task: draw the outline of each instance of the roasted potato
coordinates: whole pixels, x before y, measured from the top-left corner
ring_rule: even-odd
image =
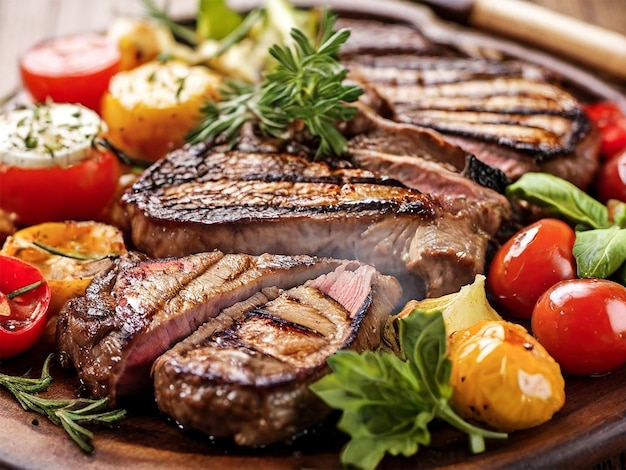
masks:
[[[193,66],[177,61],[164,62],[152,61],[131,70],[120,72],[112,78],[102,104],[102,116],[108,127],[107,137],[111,144],[132,158],[147,161],[154,161],[164,156],[170,151],[184,145],[184,136],[197,125],[201,116],[200,108],[207,100],[218,96],[219,77],[204,66]]]

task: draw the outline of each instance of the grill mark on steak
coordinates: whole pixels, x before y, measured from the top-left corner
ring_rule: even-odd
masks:
[[[215,249],[225,252],[259,254],[264,252],[294,255],[302,253],[344,259],[356,259],[373,265],[383,273],[399,277],[406,286],[406,295],[419,298],[457,290],[484,269],[484,253],[489,236],[466,217],[447,211],[437,198],[409,188],[390,178],[379,179],[375,173],[330,162],[311,162],[305,158],[287,154],[241,152],[236,150],[224,152],[207,147],[200,150],[187,148],[173,152],[147,170],[123,197],[130,222],[132,241],[138,249],[154,257],[178,256]],[[443,262],[451,270],[438,279],[430,276],[427,269],[408,268],[417,257],[427,266],[430,254],[421,252],[419,240],[413,240],[419,226],[421,231],[440,230],[440,243],[448,243],[446,234],[464,232],[463,245],[449,241],[461,251],[447,251],[447,258],[438,250],[437,262]]]
[[[570,94],[551,84],[535,82],[521,78],[492,78],[424,86],[420,85],[388,84],[378,82],[375,75],[368,75],[368,70],[359,69],[359,73],[364,76],[369,83],[374,85],[380,94],[392,103],[395,113],[395,120],[432,128],[442,132],[482,139],[525,152],[540,160],[559,154],[572,153],[581,137],[589,131],[589,124],[580,105]]]
[[[384,54],[393,52],[400,54],[432,54],[443,55],[450,54],[449,48],[435,44],[414,28],[397,25],[391,26],[387,23],[378,21],[358,20],[346,18],[338,18],[336,28],[349,28],[351,33],[349,39],[341,48],[341,55],[345,57],[356,55],[371,54]]]
[[[216,252],[208,252],[177,258],[151,260],[134,252],[120,257],[111,269],[94,279],[83,296],[74,298],[64,306],[58,317],[57,341],[62,363],[66,366],[72,365],[78,370],[80,380],[93,397],[108,397],[114,402],[116,397],[137,392],[150,385],[149,370],[155,358],[207,320],[216,316],[222,309],[251,296],[254,292],[270,286],[291,287],[335,268],[341,263],[335,260],[298,256],[291,257],[264,255],[257,257]]]
[[[503,61],[456,57],[435,57],[413,54],[388,54],[382,55],[360,54],[356,58],[344,57],[344,62],[349,68],[353,60],[357,69],[365,71],[365,75],[374,77],[376,82],[403,85],[407,84],[438,85],[497,76],[504,76],[540,80],[544,80],[548,78],[546,71],[527,63],[513,60]]]
[[[359,32],[359,38],[342,58],[353,80],[363,83],[368,91],[369,104],[384,116],[396,121],[429,128],[441,133],[446,140],[473,154],[480,160],[505,172],[510,181],[529,171],[544,171],[566,179],[584,189],[590,184],[598,167],[599,136],[592,127],[578,100],[561,86],[561,77],[542,67],[520,60],[498,56],[497,61],[480,55],[481,51],[464,50],[455,45],[434,54],[425,44],[410,51],[376,46],[385,42],[384,34],[409,37],[412,26],[392,25],[388,34],[376,21],[358,20],[346,22],[347,26]]]
[[[330,371],[325,360],[336,351],[349,348],[359,351],[376,348],[380,343],[383,324],[399,298],[399,286],[393,279],[379,274],[372,267],[350,262],[315,280],[265,298],[258,295],[242,304],[233,306],[160,357],[154,364],[155,394],[159,408],[185,428],[196,429],[214,437],[231,438],[241,446],[257,446],[290,440],[328,415],[331,410],[308,389],[309,385]]]

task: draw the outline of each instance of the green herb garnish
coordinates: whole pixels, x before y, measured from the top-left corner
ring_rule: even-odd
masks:
[[[14,290],[9,293],[6,295],[8,299],[12,299],[28,292],[35,289],[42,284],[43,284],[43,280],[39,280],[22,287]]]
[[[40,243],[42,242],[33,241],[32,244],[51,254],[73,259],[86,261],[91,260],[96,260],[108,257],[99,255],[98,256],[88,255],[84,255],[74,252],[70,252],[62,250],[46,244]]]
[[[242,16],[234,10],[228,6],[226,0],[199,0],[196,30],[197,34],[202,38],[221,39],[225,37],[238,27],[242,21]]]
[[[350,435],[351,439],[342,452],[341,459],[343,465],[366,469],[375,469],[386,453],[408,457],[416,453],[420,445],[429,446],[431,437],[427,425],[436,418],[443,420],[469,435],[470,449],[474,454],[485,450],[484,438],[506,438],[507,434],[485,430],[469,424],[455,413],[449,404],[453,389],[450,384],[451,362],[447,357],[447,336],[441,312],[427,313],[416,311],[399,321],[399,339],[402,357],[380,351],[367,351],[361,354],[351,351],[339,351],[327,360],[332,372],[309,387],[331,407],[344,411],[337,427]]]
[[[147,13],[151,18],[167,27],[175,37],[192,46],[196,46],[199,42],[199,38],[196,32],[191,29],[186,27],[170,18],[166,10],[158,7],[153,0],[142,0]]]
[[[506,192],[508,197],[525,200],[544,209],[548,214],[562,218],[575,225],[576,237],[573,249],[573,254],[576,260],[578,277],[585,278],[612,278],[626,286],[626,204],[618,202],[610,215],[608,207],[591,197],[578,187],[563,179],[546,173],[531,173],[524,175],[514,183],[507,187]]]
[[[340,47],[346,42],[350,34],[348,29],[333,30],[337,16],[325,10],[321,23],[319,37],[312,45],[305,34],[296,27],[290,31],[295,44],[295,50],[277,45],[271,47],[268,52],[277,62],[276,67],[266,75],[262,83],[257,86],[230,81],[222,91],[222,100],[218,102],[209,102],[202,110],[204,117],[198,128],[187,137],[188,142],[198,143],[225,133],[231,142],[246,121],[256,121],[262,132],[274,137],[285,138],[290,123],[302,121],[312,134],[320,139],[317,156],[342,155],[346,148],[346,140],[336,127],[336,122],[348,120],[355,115],[356,109],[345,104],[356,101],[363,91],[360,86],[343,84],[348,71],[337,59]]]
[[[49,355],[44,363],[40,378],[36,379],[11,376],[0,373],[0,384],[14,396],[25,410],[29,410],[45,416],[56,425],[63,427],[68,434],[83,451],[90,453],[94,450],[92,443],[93,433],[81,424],[105,424],[109,425],[122,419],[126,414],[126,410],[108,410],[107,405],[107,398],[96,400],[79,398],[75,399],[49,399],[40,397],[34,394],[47,390],[53,379],[49,373],[49,368],[53,355]]]
[[[185,86],[186,78],[187,77],[181,77],[177,79],[176,80],[177,88],[175,93],[175,97],[178,102],[180,100],[180,96]]]

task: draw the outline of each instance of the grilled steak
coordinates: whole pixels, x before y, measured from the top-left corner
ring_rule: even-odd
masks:
[[[302,256],[289,257],[268,255],[254,256],[213,252],[195,254],[177,259],[148,260],[144,255],[133,252],[121,256],[111,269],[96,277],[83,295],[68,302],[59,314],[57,326],[57,342],[62,363],[66,366],[72,365],[78,370],[79,378],[93,397],[108,397],[113,401],[119,396],[134,393],[150,385],[150,369],[154,360],[176,342],[186,337],[200,325],[218,314],[221,310],[249,297],[265,287],[291,288],[333,270],[339,265],[340,261]]]
[[[361,169],[336,166],[328,162],[314,162],[290,154],[220,151],[214,148],[199,146],[173,152],[146,171],[123,198],[130,220],[132,240],[139,249],[154,257],[177,256],[214,249],[225,252],[258,254],[266,252],[291,255],[306,254],[346,259],[356,259],[375,266],[380,271],[400,278],[408,296],[420,298],[425,295],[437,295],[457,290],[484,269],[484,257],[489,236],[464,215],[446,211],[435,197],[410,189],[398,182]]]
[[[372,267],[353,262],[342,265],[333,272],[289,290],[267,289],[224,311],[216,319],[201,326],[196,333],[159,357],[154,366],[155,393],[158,407],[185,428],[197,429],[218,438],[232,437],[238,445],[255,446],[287,441],[327,416],[330,410],[307,387],[329,371],[325,360],[336,351],[349,348],[359,351],[376,348],[380,344],[382,327],[398,300],[400,293],[399,285],[392,278],[378,274]]]
[[[589,184],[597,167],[599,139],[597,133],[593,131],[581,105],[573,95],[554,83],[550,73],[536,66],[517,60],[492,60],[480,57],[467,57],[458,52],[434,56],[422,40],[417,48],[409,53],[398,48],[368,47],[367,43],[380,43],[384,39],[377,33],[376,22],[372,22],[373,29],[369,30],[367,21],[349,22],[348,27],[368,30],[368,34],[359,35],[360,39],[347,50],[343,59],[353,78],[374,88],[385,101],[384,109],[387,116],[396,121],[433,129],[441,133],[450,143],[458,145],[484,162],[501,169],[512,181],[528,171],[546,171],[569,180],[584,189]],[[412,28],[395,24],[392,29],[399,31]],[[391,35],[402,35],[397,31]]]
[[[502,194],[508,181],[502,172],[485,164],[459,147],[444,140],[441,135],[429,129],[395,122],[383,118],[362,107],[359,116],[348,127],[346,131],[355,133],[348,145],[349,156],[356,165],[397,179],[409,187],[417,189],[424,193],[433,194],[451,211],[466,214],[476,225],[493,237],[497,236],[503,224],[507,224],[512,218],[512,211],[508,199]],[[358,126],[358,132],[354,132],[354,126]]]

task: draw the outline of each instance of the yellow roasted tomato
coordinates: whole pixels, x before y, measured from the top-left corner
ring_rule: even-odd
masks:
[[[449,352],[452,368],[450,382],[454,389],[451,404],[455,411],[461,416],[490,426],[500,431],[508,432],[537,426],[551,419],[554,413],[561,409],[565,402],[564,381],[558,364],[537,341],[522,326],[506,321],[486,320],[452,334]]]
[[[220,79],[205,67],[189,65],[179,61],[162,62],[152,61],[131,70],[120,72],[113,77],[103,99],[102,108],[102,116],[108,127],[107,137],[111,144],[132,158],[154,162],[185,143],[184,137],[196,126],[201,116],[200,109],[207,100],[216,97]]]
[[[90,221],[79,222],[69,221],[67,222],[53,222],[36,225],[20,230],[7,238],[1,250],[0,254],[17,258],[34,266],[40,271],[50,286],[51,296],[49,311],[50,315],[57,314],[66,301],[75,296],[84,294],[86,288],[97,273],[110,266],[113,258],[126,251],[122,232],[114,226]]]

